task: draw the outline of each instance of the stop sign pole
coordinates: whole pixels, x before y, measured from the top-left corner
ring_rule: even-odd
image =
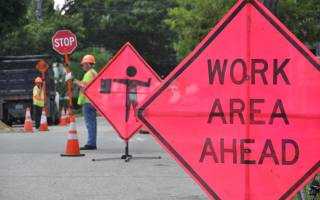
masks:
[[[72,113],[72,109],[73,103],[72,105],[73,91],[72,74],[70,66],[69,55],[76,49],[77,45],[77,40],[76,35],[69,30],[59,30],[53,35],[52,39],[52,43],[53,49],[59,53],[60,54],[64,56],[64,65],[66,72],[66,83],[67,87],[68,105],[68,109],[71,115]]]
[[[45,78],[45,74],[47,71],[49,67],[48,64],[45,62],[46,61],[42,59],[38,61],[36,65],[36,69],[41,73],[42,78],[44,82],[42,87],[44,88],[44,97],[45,107],[45,111],[46,115],[48,114],[47,95],[46,85]]]
[[[71,69],[70,67],[69,54],[65,54],[64,57],[64,65],[66,72],[66,74],[70,76],[70,79],[66,79],[67,92],[68,100],[68,106],[69,112],[72,112],[72,108],[73,104],[72,102],[73,94],[73,88],[72,77],[71,79],[72,75]],[[69,113],[71,114],[73,113]]]

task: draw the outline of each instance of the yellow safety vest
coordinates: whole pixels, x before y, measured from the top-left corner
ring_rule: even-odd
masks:
[[[88,70],[84,75],[82,80],[80,81],[84,84],[87,85],[97,76],[97,72],[92,68],[93,69]],[[78,105],[82,105],[86,103],[90,103],[90,102],[82,92],[80,91],[77,103]]]
[[[33,91],[33,105],[39,106],[40,107],[44,107],[44,91],[43,89],[38,87],[39,86],[34,86]]]

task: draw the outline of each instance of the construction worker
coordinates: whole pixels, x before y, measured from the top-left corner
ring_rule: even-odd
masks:
[[[44,86],[43,88],[44,83],[41,77],[37,77],[34,82],[35,82],[35,85],[33,89],[33,113],[35,124],[36,129],[38,129],[40,126],[40,122],[41,118],[42,110],[44,106]]]
[[[81,81],[77,80],[74,81],[76,85],[78,85],[80,89],[80,92],[77,104],[83,106],[83,113],[88,133],[88,137],[86,145],[85,145],[79,149],[84,150],[96,150],[97,148],[96,142],[97,134],[97,128],[96,111],[89,101],[85,96],[83,92],[86,86],[96,77],[97,73],[93,68],[95,63],[95,59],[93,55],[86,55],[82,58],[81,65],[82,69],[86,72],[85,73],[82,80]]]

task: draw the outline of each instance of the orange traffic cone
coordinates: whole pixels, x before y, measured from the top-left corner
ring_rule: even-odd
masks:
[[[47,119],[44,107],[42,110],[42,111],[40,123],[39,131],[49,131],[48,126]]]
[[[70,114],[69,109],[66,109],[66,123],[69,124],[70,122]]]
[[[74,114],[70,114],[69,116],[69,120],[70,124],[71,122],[75,122],[76,118]]]
[[[62,108],[61,112],[61,116],[59,121],[60,121],[59,125],[61,126],[65,126],[69,123],[67,123],[67,118],[66,113],[64,108]]]
[[[72,117],[70,123],[70,127],[68,135],[68,139],[66,147],[65,152],[64,154],[61,154],[61,156],[70,156],[75,157],[79,156],[83,156],[86,154],[80,154],[79,142],[78,142],[76,126],[75,125],[75,118]]]
[[[33,131],[31,116],[30,110],[29,106],[26,110],[25,120],[24,125],[24,132],[27,132],[32,133]]]

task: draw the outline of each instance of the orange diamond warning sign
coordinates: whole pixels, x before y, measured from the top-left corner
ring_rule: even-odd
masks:
[[[126,43],[119,51],[101,71],[97,76],[87,87],[85,91],[85,94],[93,104],[115,129],[123,140],[129,140],[138,129],[142,127],[142,123],[136,117],[138,107],[141,103],[160,83],[159,77],[139,54],[130,43]]]
[[[157,140],[201,187],[211,199],[289,199],[307,183],[319,170],[320,162],[320,108],[319,104],[320,84],[319,62],[297,38],[257,0],[240,0],[194,50],[177,67],[151,95],[139,109],[139,117]]]

